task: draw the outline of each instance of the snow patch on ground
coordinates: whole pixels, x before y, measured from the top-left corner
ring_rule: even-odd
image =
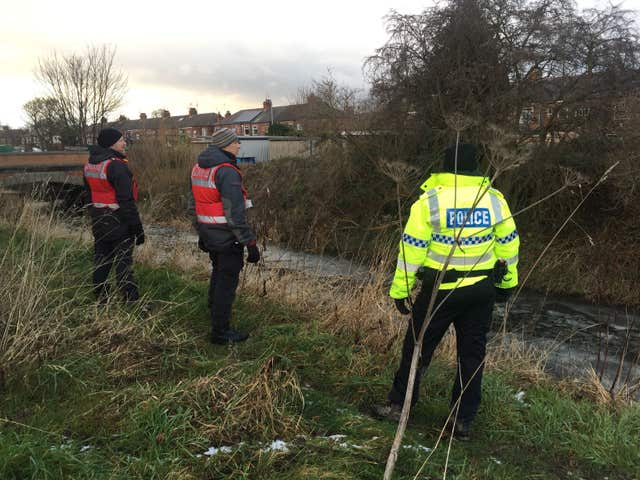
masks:
[[[262,449],[262,452],[277,451],[285,452],[289,452],[287,445],[284,441],[280,440],[275,440],[268,446]]]
[[[408,449],[420,452],[424,452],[428,453],[432,451],[432,448],[430,448],[419,444],[417,445],[403,445],[403,449]]]
[[[220,453],[227,454],[232,452],[233,448],[230,446],[223,446],[219,447],[209,447],[209,449],[202,454],[206,456],[211,456],[216,455]]]

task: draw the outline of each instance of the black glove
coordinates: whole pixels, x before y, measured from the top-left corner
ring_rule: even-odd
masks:
[[[410,314],[410,310],[407,307],[405,302],[406,298],[404,299],[394,299],[395,304],[396,308],[401,314],[405,315]]]
[[[495,303],[506,303],[512,295],[515,288],[505,288],[495,287],[496,296],[495,299]]]
[[[136,224],[132,226],[130,226],[129,231],[130,233],[134,238],[135,245],[140,245],[144,244],[145,240],[145,236],[142,224],[140,223],[141,224]]]
[[[209,252],[205,244],[201,238],[199,238],[198,241],[198,248],[202,251],[207,253]]]
[[[494,283],[500,283],[508,272],[508,267],[507,262],[503,259],[498,259],[495,263],[493,269],[493,277]]]
[[[247,260],[248,263],[257,263],[260,259],[260,253],[255,241],[247,245],[247,249],[248,253]]]

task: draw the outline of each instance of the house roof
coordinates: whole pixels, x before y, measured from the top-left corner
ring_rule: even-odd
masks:
[[[222,125],[227,125],[239,123],[246,123],[253,122],[255,117],[259,115],[263,111],[260,107],[256,109],[249,109],[241,110],[235,113],[221,122]]]
[[[105,126],[116,128],[122,131],[167,128],[179,128],[179,122],[187,116],[172,116],[174,117],[158,118],[136,119],[131,120],[115,121],[106,123]]]
[[[206,126],[213,126],[219,122],[219,118],[217,113],[206,113],[202,114],[191,115],[183,117],[176,122],[176,126],[179,128],[191,127]]]
[[[273,119],[273,123],[280,123],[286,121],[294,121],[302,119],[306,116],[308,109],[308,104],[298,104],[294,105],[280,106],[272,107]],[[256,123],[263,122],[271,122],[271,113],[267,110],[261,110],[260,114],[252,121]]]
[[[219,118],[217,113],[206,113],[202,114],[174,116],[163,118],[157,118],[137,119],[109,122],[105,125],[122,130],[137,130],[152,129],[169,128],[176,129],[203,126],[212,126],[218,124]]]

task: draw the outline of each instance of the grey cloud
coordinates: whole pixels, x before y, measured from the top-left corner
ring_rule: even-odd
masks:
[[[319,79],[327,75],[329,68],[340,82],[355,87],[362,86],[362,60],[357,53],[352,56],[345,52],[336,52],[305,50],[292,45],[271,55],[259,50],[250,50],[246,46],[222,45],[218,44],[207,46],[157,46],[148,50],[118,51],[118,60],[128,74],[130,79],[137,83],[182,88],[197,92],[202,91],[208,94],[226,96],[234,95],[252,100],[263,97],[267,93],[274,97],[291,97],[302,87],[308,86],[312,79]]]

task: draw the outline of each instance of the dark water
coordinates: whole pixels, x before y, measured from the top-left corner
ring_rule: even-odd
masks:
[[[640,315],[636,312],[628,311],[623,308],[590,304],[576,299],[548,296],[525,290],[516,300],[509,312],[507,323],[507,330],[525,341],[543,350],[551,352],[547,366],[549,371],[559,376],[582,376],[591,366],[602,376],[604,386],[610,387],[618,375],[617,386],[626,379],[632,384],[640,382],[640,370],[637,364],[640,348]],[[494,330],[500,330],[504,316],[504,306],[497,305],[494,315]]]

